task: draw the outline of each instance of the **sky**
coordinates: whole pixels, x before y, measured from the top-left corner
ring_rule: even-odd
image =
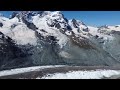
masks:
[[[66,18],[70,19],[74,19],[72,18],[77,19],[83,21],[86,25],[95,26],[110,25],[120,25],[120,11],[62,11],[62,12]],[[0,11],[0,13],[1,13],[8,17],[13,12],[11,11]]]

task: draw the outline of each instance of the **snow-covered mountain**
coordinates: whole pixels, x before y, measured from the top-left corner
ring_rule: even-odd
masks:
[[[88,26],[84,23],[81,21],[75,19],[69,20],[59,11],[49,12],[51,11],[23,11],[19,12],[13,12],[9,19],[3,16],[0,16],[0,40],[0,57],[4,57],[0,60],[0,67],[1,69],[18,67],[22,67],[34,65],[49,65],[58,64],[79,65],[87,65],[91,66],[100,65],[105,65],[109,66],[120,65],[120,56],[119,58],[120,50],[119,51],[120,44],[119,46],[120,25],[112,26],[108,26],[96,27]],[[12,41],[10,42],[13,42],[13,46],[10,46],[10,49],[11,49],[15,47],[18,49],[11,51],[10,55],[8,51],[6,54],[1,54],[5,52],[6,51],[2,51],[1,52],[2,48],[7,48],[2,46],[2,42],[4,42],[6,46],[7,45],[11,45],[7,42],[6,44],[6,38],[5,39],[5,40],[1,37],[9,37]],[[18,57],[12,57],[11,58],[12,54],[13,56],[18,55]],[[19,54],[20,51],[22,55]],[[7,61],[9,58],[9,62]],[[8,58],[7,60],[5,59]]]

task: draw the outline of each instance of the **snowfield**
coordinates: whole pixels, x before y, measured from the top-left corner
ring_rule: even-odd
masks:
[[[92,70],[88,71],[71,71],[67,73],[62,73],[48,74],[48,75],[41,78],[38,77],[38,78],[35,79],[101,79],[105,77],[110,77],[114,75],[119,75],[120,74],[120,70],[116,71],[118,70]]]
[[[63,65],[52,65],[48,66],[36,66],[32,67],[20,68],[8,70],[0,71],[0,76],[4,76],[18,74],[28,72],[40,70],[47,68],[52,68],[59,67],[63,67]]]
[[[62,73],[64,72],[59,73],[61,72],[57,73],[58,72],[50,74],[48,73],[42,76],[42,78],[38,73],[38,76],[34,78],[33,79],[97,79],[110,78],[110,77],[118,75],[118,78],[120,74],[120,70],[112,70],[108,69],[110,70],[102,69],[96,69],[94,70],[77,70],[79,71],[73,70],[69,70],[69,71],[65,73],[66,72]],[[5,76],[13,75],[13,77],[18,74],[22,74],[30,72],[32,73],[32,71],[34,71],[41,72],[42,74],[42,70],[47,69],[49,69],[59,67],[66,67],[66,65],[52,65],[48,66],[36,66],[32,67],[20,68],[8,70],[0,71],[0,77]],[[32,78],[31,76],[30,78],[31,80]],[[19,76],[18,78],[20,79]],[[23,78],[24,80],[24,77]]]

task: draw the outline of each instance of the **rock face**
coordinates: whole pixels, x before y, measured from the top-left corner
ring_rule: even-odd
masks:
[[[91,27],[86,25],[81,21],[73,19],[68,21],[60,11],[56,11],[52,12],[48,11],[35,11],[37,12],[29,11],[23,11],[21,12],[14,12],[11,16],[11,18],[0,17],[0,24],[1,22],[0,29],[0,70],[14,68],[19,67],[23,67],[37,65],[69,65],[90,66],[120,66],[120,59],[119,55],[120,51],[119,49],[120,47],[120,38],[119,33],[120,29],[120,25],[114,26],[103,26],[98,28],[94,27]]]
[[[22,19],[23,23],[25,23],[29,29],[36,30],[38,29],[33,23],[29,22],[23,17]]]
[[[0,27],[4,26],[3,25],[0,21]]]
[[[9,37],[5,36],[4,34],[0,32],[0,70],[3,69],[7,69],[11,68],[16,67],[27,65],[31,64],[29,63],[28,62],[26,56],[27,58],[27,54],[23,52],[22,51],[19,47],[15,45],[14,41]]]
[[[10,19],[11,19],[17,16],[18,13],[17,12],[13,12],[11,16],[10,15]]]

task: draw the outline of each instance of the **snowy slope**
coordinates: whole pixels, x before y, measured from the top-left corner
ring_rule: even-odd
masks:
[[[84,70],[86,71],[82,70],[76,71],[71,71],[64,73],[60,73],[48,74],[40,78],[40,77],[35,78],[38,79],[97,79],[108,78],[114,75],[120,75],[120,70],[111,70],[101,69],[98,69],[94,70]],[[27,72],[38,71],[38,72],[44,69],[49,69],[59,67],[66,67],[66,65],[49,65],[47,66],[36,66],[23,68],[19,68],[15,69],[7,70],[0,71],[0,77],[5,76],[20,74],[26,73]]]
[[[77,35],[82,35],[88,33],[89,30],[87,26],[82,22],[78,20],[72,19],[73,20],[69,20],[69,22],[68,22],[71,27],[73,32]]]
[[[0,76],[4,76],[17,74],[22,73],[34,71],[35,71],[39,70],[37,71],[47,68],[51,68],[60,67],[64,67],[64,65],[51,65],[49,66],[36,66],[32,67],[20,68],[8,70],[0,71]]]
[[[98,41],[96,42],[103,42],[103,44],[105,44],[111,42],[115,39],[112,35],[109,35],[105,33],[101,33],[102,29],[104,28],[103,26],[101,30],[101,28],[96,27],[88,26],[89,30],[89,33],[95,37]],[[105,29],[106,31],[108,30],[106,29]]]
[[[93,35],[93,36],[98,35],[98,28],[96,27],[88,26],[89,30],[89,33]]]
[[[28,29],[26,25],[24,23],[20,22],[18,22],[18,18],[14,17],[16,18],[11,19],[5,18],[0,18],[0,22],[4,23],[3,24],[3,27],[0,28],[0,31],[11,38],[16,41],[17,44],[24,45],[28,44],[35,45],[37,44],[37,38],[35,36],[35,32],[32,30]],[[16,26],[12,28],[12,25],[14,25]]]
[[[107,77],[107,78],[112,76],[115,75],[119,75],[120,73],[120,71],[118,70],[92,70],[90,71],[72,71],[65,73],[60,73],[50,74],[41,78],[38,77],[38,78],[35,79],[101,79]]]
[[[61,48],[67,43],[68,39],[66,35],[62,34],[59,30],[59,29],[54,26],[55,27],[51,27],[47,24],[51,24],[50,25],[52,24],[54,20],[58,20],[56,21],[59,22],[61,27],[60,26],[61,29],[65,27],[65,24],[61,22],[65,22],[65,20],[63,18],[62,14],[59,12],[47,12],[50,13],[46,15],[43,17],[41,19],[39,13],[37,16],[33,16],[33,23],[40,29],[36,31],[40,32],[39,33],[46,37],[47,36],[55,36],[57,38],[58,42],[58,44],[59,44]],[[45,31],[47,32],[42,32],[41,30],[42,29]]]
[[[100,28],[102,30],[113,31],[111,30],[120,31],[120,25],[116,25],[114,26],[108,26]]]
[[[8,36],[12,38],[12,39],[16,41],[17,44],[24,45],[29,44],[33,45],[37,45],[37,39],[35,35],[35,32],[29,29],[24,25],[19,25],[17,26],[13,29],[12,30],[9,34],[8,32]]]
[[[111,30],[120,31],[120,25],[117,25],[113,26],[108,26],[109,30]]]

